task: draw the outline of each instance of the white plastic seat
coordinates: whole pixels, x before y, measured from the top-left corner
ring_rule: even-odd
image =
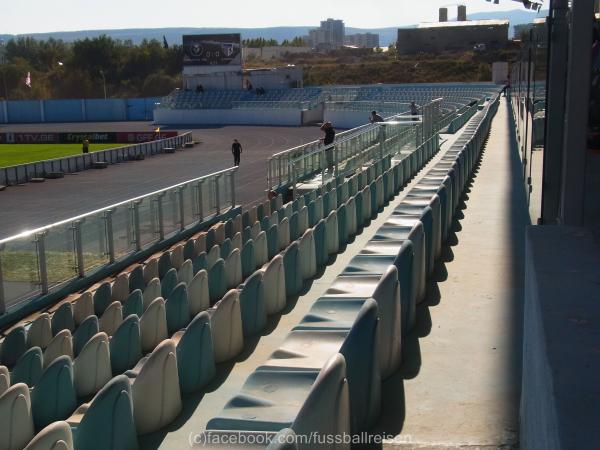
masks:
[[[160,281],[158,277],[156,277],[149,281],[143,293],[143,310],[145,311],[148,307],[156,298],[161,297],[161,285]]]
[[[74,450],[73,437],[70,425],[66,422],[62,421],[58,421],[50,424],[40,431],[29,443],[23,450]]]
[[[241,233],[242,231],[242,216],[241,214],[237,214],[233,219],[233,228],[234,234]]]
[[[7,367],[3,366],[0,366],[0,396],[9,389],[10,383],[10,373]]]
[[[285,216],[279,224],[278,229],[278,244],[279,250],[285,249],[290,243],[290,234],[289,219]]]
[[[221,258],[220,250],[220,246],[218,245],[214,245],[209,251],[207,254],[207,269],[210,269],[217,261],[217,260]]]
[[[279,224],[279,216],[277,211],[275,211],[271,213],[270,218],[270,225]]]
[[[73,307],[73,313],[74,321],[77,326],[81,324],[86,318],[94,314],[93,296],[91,292],[84,292],[79,298],[72,303]]]
[[[260,224],[261,223],[257,221],[253,223],[253,224],[251,227],[251,237],[253,241],[257,241],[256,240],[258,236],[261,232],[262,230]]]
[[[265,312],[269,315],[281,312],[285,308],[286,304],[285,273],[283,262],[283,257],[278,255],[262,269],[263,273],[263,279],[265,303]]]
[[[244,343],[240,304],[239,299],[239,293],[236,289],[228,291],[226,295],[209,310],[211,331],[214,350],[215,363],[219,363],[232,359],[242,351]]]
[[[145,434],[157,431],[171,422],[178,416],[182,408],[181,394],[179,384],[175,343],[171,340],[163,340],[156,348],[149,357],[142,359],[135,368],[125,373],[130,380],[132,387],[132,398],[135,426],[138,434]]]
[[[188,287],[188,300],[191,318],[195,316],[199,313],[206,310],[210,307],[210,303],[208,281],[208,274],[206,270],[200,270],[193,278]]]
[[[326,219],[326,235],[328,255],[332,255],[338,253],[339,249],[339,233],[337,216],[337,212],[335,210],[330,212]]]
[[[177,244],[171,251],[171,259],[172,267],[173,267],[177,270],[179,270],[183,264],[185,260],[184,257],[184,245],[182,244]]]
[[[355,236],[358,229],[357,224],[356,205],[355,198],[351,197],[346,203],[347,217],[347,224],[349,236]]]
[[[300,268],[303,281],[314,277],[317,271],[315,243],[313,231],[312,229],[307,229],[299,241],[300,263]]]
[[[143,352],[150,352],[162,341],[168,338],[165,302],[162,297],[158,297],[148,307],[140,319],[140,324],[141,344]]]
[[[148,261],[147,261],[143,268],[143,274],[144,282],[147,284],[155,278],[159,278],[158,262],[158,258],[154,258]]]
[[[73,360],[73,351],[72,336],[70,330],[62,330],[51,341],[43,354],[43,369],[47,368],[57,357],[64,355],[68,356]]]
[[[194,244],[195,254],[198,255],[201,253],[206,251],[206,235],[204,234],[200,234],[196,239]]]
[[[309,225],[308,207],[305,206],[298,210],[298,224],[299,234],[301,235],[308,229]]]
[[[27,385],[23,383],[17,383],[9,388],[5,393],[0,396],[0,417],[2,417],[2,426],[0,426],[0,445],[3,450],[22,450],[26,445],[34,436],[34,430],[33,419],[31,411],[31,402],[29,389]]]
[[[52,339],[51,319],[48,313],[42,313],[32,322],[27,332],[27,347],[30,348],[36,346],[45,349]]]
[[[235,248],[230,254],[225,261],[226,280],[227,288],[229,289],[237,287],[238,285],[242,283],[242,274],[241,255],[239,249]]]
[[[109,350],[109,343],[108,334],[101,332],[92,337],[86,344],[73,363],[74,381],[76,392],[78,397],[86,397],[97,392],[112,378],[112,374]]]
[[[266,232],[262,231],[258,235],[254,242],[254,250],[256,265],[256,267],[261,267],[268,262],[268,249]]]
[[[243,245],[243,241],[241,232],[236,232],[231,241],[232,248],[236,248],[240,250],[241,251]]]
[[[129,277],[127,273],[120,273],[115,279],[112,285],[111,290],[111,297],[113,301],[124,302],[127,298],[129,294]]]
[[[192,280],[194,275],[193,270],[193,265],[192,261],[188,259],[184,262],[178,270],[178,281],[186,283],[188,287]]]
[[[123,305],[118,301],[114,301],[116,302],[111,303],[99,319],[99,329],[101,332],[105,332],[108,336],[112,336],[123,320]]]

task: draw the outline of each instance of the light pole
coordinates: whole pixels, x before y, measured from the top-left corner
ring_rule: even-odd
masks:
[[[103,70],[100,70],[100,74],[101,74],[103,81],[103,85],[104,97],[105,101],[107,99],[106,82],[105,75]]]

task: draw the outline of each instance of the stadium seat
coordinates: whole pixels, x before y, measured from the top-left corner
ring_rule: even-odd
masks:
[[[72,332],[75,328],[75,324],[73,316],[72,304],[69,302],[64,302],[54,313],[52,316],[52,322],[51,326],[52,330],[52,334],[55,335],[61,331],[66,329]],[[106,309],[107,305],[102,309]]]
[[[134,315],[129,315],[124,320],[110,339],[109,345],[111,366],[113,375],[121,374],[135,366],[137,362],[142,356],[140,321],[139,317]]]
[[[307,229],[299,241],[300,267],[301,277],[305,280],[312,278],[316,275],[317,267],[316,258],[315,241],[312,229]]]
[[[7,367],[3,366],[0,366],[0,396],[9,388],[10,384],[10,373]]]
[[[156,298],[161,297],[161,281],[157,278],[152,278],[147,285],[143,293],[143,306],[144,312],[148,307]]]
[[[265,299],[265,309],[268,316],[280,312],[286,307],[286,302],[285,273],[283,263],[283,256],[278,255],[262,268]]]
[[[264,287],[262,279],[263,275],[262,271],[255,271],[239,288],[239,298],[242,321],[243,336],[249,336],[254,335],[261,331],[266,326],[267,317],[265,307]]]
[[[225,294],[227,290],[227,279],[225,267],[225,263],[222,259],[218,259],[213,266],[209,269],[208,274],[209,295],[211,304],[213,304],[222,298]]]
[[[279,225],[275,224],[270,227],[266,233],[267,240],[268,260],[270,260],[279,252],[279,248],[278,241],[279,243],[278,232],[278,226]]]
[[[313,231],[313,235],[315,243],[315,252],[316,262],[317,268],[325,266],[327,263],[329,258],[328,249],[326,230],[326,224],[325,220],[320,220],[314,227]]]
[[[158,276],[162,281],[169,270],[173,267],[171,259],[171,255],[169,251],[164,251],[160,256],[158,260]]]
[[[214,360],[212,338],[210,327],[210,318],[208,313],[205,311],[197,315],[184,330],[179,331],[173,335],[172,339],[175,343],[178,368],[178,373],[180,388],[183,393],[189,393],[197,391],[210,382],[215,375],[216,369]]]
[[[140,319],[140,331],[142,352],[146,353],[151,351],[162,341],[168,338],[165,304],[165,302],[162,297],[158,297],[150,304]]]
[[[161,279],[161,296],[164,298],[168,298],[173,290],[178,284],[179,282],[176,269],[174,268],[170,268]]]
[[[188,296],[187,285],[184,283],[179,283],[172,291],[170,295],[165,302],[166,317],[168,334],[171,335],[181,329],[186,327],[190,320],[190,310],[188,302]]]
[[[232,248],[236,248],[241,251],[243,244],[242,236],[241,232],[237,232],[233,237],[231,240],[232,244]]]
[[[190,316],[193,317],[199,313],[209,308],[210,307],[210,303],[208,279],[208,274],[206,270],[200,270],[193,278],[188,288],[188,300],[190,311]]]
[[[183,244],[179,244],[175,246],[174,246],[172,250],[171,251],[171,259],[172,267],[179,271],[185,260],[184,255],[184,248]]]
[[[100,390],[112,377],[111,362],[109,348],[109,340],[106,333],[100,332],[90,339],[73,362],[74,383],[76,393],[78,397],[86,397],[94,394]]]
[[[242,275],[242,267],[240,250],[236,248],[231,251],[231,252],[225,261],[226,287],[229,289],[237,287],[243,280]]]
[[[0,440],[3,449],[10,450],[22,450],[26,445],[34,436],[34,427],[31,409],[31,400],[28,386],[22,383],[16,383],[0,396],[0,417],[2,417],[3,426],[0,426]]]
[[[346,204],[347,220],[348,236],[351,237],[355,236],[357,233],[357,219],[355,198],[351,197]]]
[[[308,207],[307,209],[306,205],[305,207],[301,208],[298,213],[298,230],[300,235],[302,235],[309,227]]]
[[[72,433],[70,425],[63,421],[58,421],[53,423],[52,423],[39,432],[29,443],[24,450],[74,450]]]
[[[193,265],[190,259],[184,261],[180,268],[178,270],[178,281],[186,283],[186,285],[189,285],[194,275]]]
[[[59,332],[52,340],[43,353],[43,366],[45,370],[56,358],[65,355],[72,359],[73,357],[73,349],[71,332],[67,329],[66,329]]]
[[[241,232],[243,228],[242,223],[242,218],[241,214],[237,214],[233,219],[233,227],[234,235]]]
[[[242,232],[242,239],[243,243],[246,243],[247,241],[252,239],[252,228],[249,226],[248,226],[244,228]]]
[[[100,331],[100,325],[98,319],[94,314],[85,319],[76,330],[72,337],[73,339],[73,346],[74,356],[78,355],[89,340]]]
[[[188,239],[184,245],[183,256],[185,261],[186,260],[193,260],[198,253],[196,251],[196,243],[195,239]]]
[[[244,343],[239,294],[237,290],[230,290],[221,300],[208,310],[210,317],[210,325],[214,350],[215,363],[220,363],[232,359],[242,351]]]
[[[51,326],[51,321],[48,313],[42,313],[32,322],[27,332],[27,347],[29,348],[37,346],[43,349],[47,347],[53,336]]]
[[[134,420],[135,426],[138,434],[145,434],[157,431],[174,420],[181,411],[182,407],[181,394],[179,383],[175,343],[171,339],[162,341],[148,357],[144,358],[131,370],[125,374],[129,379],[131,386]]]
[[[23,354],[18,360],[12,369],[10,376],[10,384],[24,383],[30,387],[34,387],[39,380],[43,371],[43,357],[42,350],[38,347],[32,347]]]
[[[229,255],[230,254],[233,247],[232,246],[231,240],[230,238],[226,238],[219,246],[220,250],[220,255],[219,257],[225,260]]]
[[[217,261],[217,260],[221,258],[221,254],[220,247],[219,245],[214,245],[207,254],[207,270],[210,270]]]
[[[94,307],[92,293],[90,292],[84,292],[72,303],[73,309],[73,315],[74,321],[76,326],[79,326],[86,319],[90,316],[94,314]],[[129,280],[131,283],[131,274]]]
[[[99,321],[99,330],[106,333],[111,336],[121,323],[123,319],[122,306],[120,302],[116,301],[111,303],[100,318]]]
[[[256,264],[256,268],[261,267],[269,261],[269,257],[267,241],[267,237],[265,232],[260,232],[254,241],[255,258]]]
[[[77,405],[76,394],[74,383],[72,361],[69,356],[63,355],[53,360],[50,364],[47,365],[40,379],[36,385],[31,391],[31,407],[35,428],[39,431],[54,421],[67,419],[75,409]]]
[[[278,228],[278,251],[285,249],[290,243],[290,227],[289,218],[285,217],[279,222]]]
[[[158,265],[158,258],[153,258],[146,262],[143,268],[143,275],[144,281],[147,285],[153,278],[159,278],[160,280]]]
[[[241,255],[240,253],[242,268],[242,278],[245,279],[253,273],[256,268],[256,264],[254,248],[254,240],[250,239],[246,241],[241,250]]]
[[[127,299],[123,303],[123,310],[122,312],[124,318],[132,314],[136,315],[140,318],[143,313],[143,294],[140,289],[136,289],[130,293]]]
[[[96,290],[93,295],[94,310],[94,314],[99,317],[103,314],[106,309],[112,302],[111,297],[111,286],[109,282],[103,282]]]
[[[337,211],[331,211],[328,215],[325,221],[326,229],[327,249],[329,257],[330,256],[338,253],[339,249],[339,235],[338,224]]]
[[[207,256],[206,252],[200,252],[193,260],[193,270],[194,274],[196,274],[201,270],[207,270],[208,268],[208,263]]]
[[[111,296],[113,301],[123,302],[127,297],[129,293],[129,283],[128,274],[124,273],[120,273],[115,279],[112,285],[111,290]]]
[[[195,256],[196,256],[203,252],[206,252],[207,248],[207,235],[205,234],[199,234],[201,235],[197,236],[194,244]]]
[[[285,273],[286,296],[291,297],[298,294],[302,288],[303,284],[303,277],[302,275],[300,255],[298,242],[292,242],[290,246],[282,253]],[[308,239],[306,244],[308,246]]]

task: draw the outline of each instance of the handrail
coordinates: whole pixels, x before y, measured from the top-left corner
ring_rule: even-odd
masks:
[[[67,283],[80,279],[156,245],[219,215],[235,207],[235,174],[238,169],[234,167],[184,182],[43,227],[21,233],[0,241],[0,315],[8,309],[30,299],[53,292]]]

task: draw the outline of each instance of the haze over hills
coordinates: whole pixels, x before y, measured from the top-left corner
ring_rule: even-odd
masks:
[[[244,39],[262,38],[269,39],[275,39],[280,42],[286,39],[290,40],[298,36],[307,35],[309,30],[316,26],[307,26],[256,28],[173,28],[135,29],[100,30],[90,30],[44,33],[30,33],[17,36],[29,36],[42,40],[50,38],[61,39],[67,42],[104,35],[121,40],[130,40],[136,44],[145,39],[156,39],[161,41],[164,35],[168,42],[180,44],[182,35],[189,34],[236,33],[241,33]],[[538,14],[522,10],[513,10],[505,11],[469,14],[468,18],[472,20],[493,19],[508,19],[511,24],[511,36],[513,31],[513,26],[532,22],[534,18],[547,16],[547,11],[542,11]],[[380,34],[380,43],[383,47],[397,40],[397,27],[379,28],[362,28],[346,27],[346,34],[364,33],[368,32]],[[14,35],[0,35],[0,39],[6,41],[15,37]],[[414,25],[402,25],[398,27],[406,28],[414,27]]]

